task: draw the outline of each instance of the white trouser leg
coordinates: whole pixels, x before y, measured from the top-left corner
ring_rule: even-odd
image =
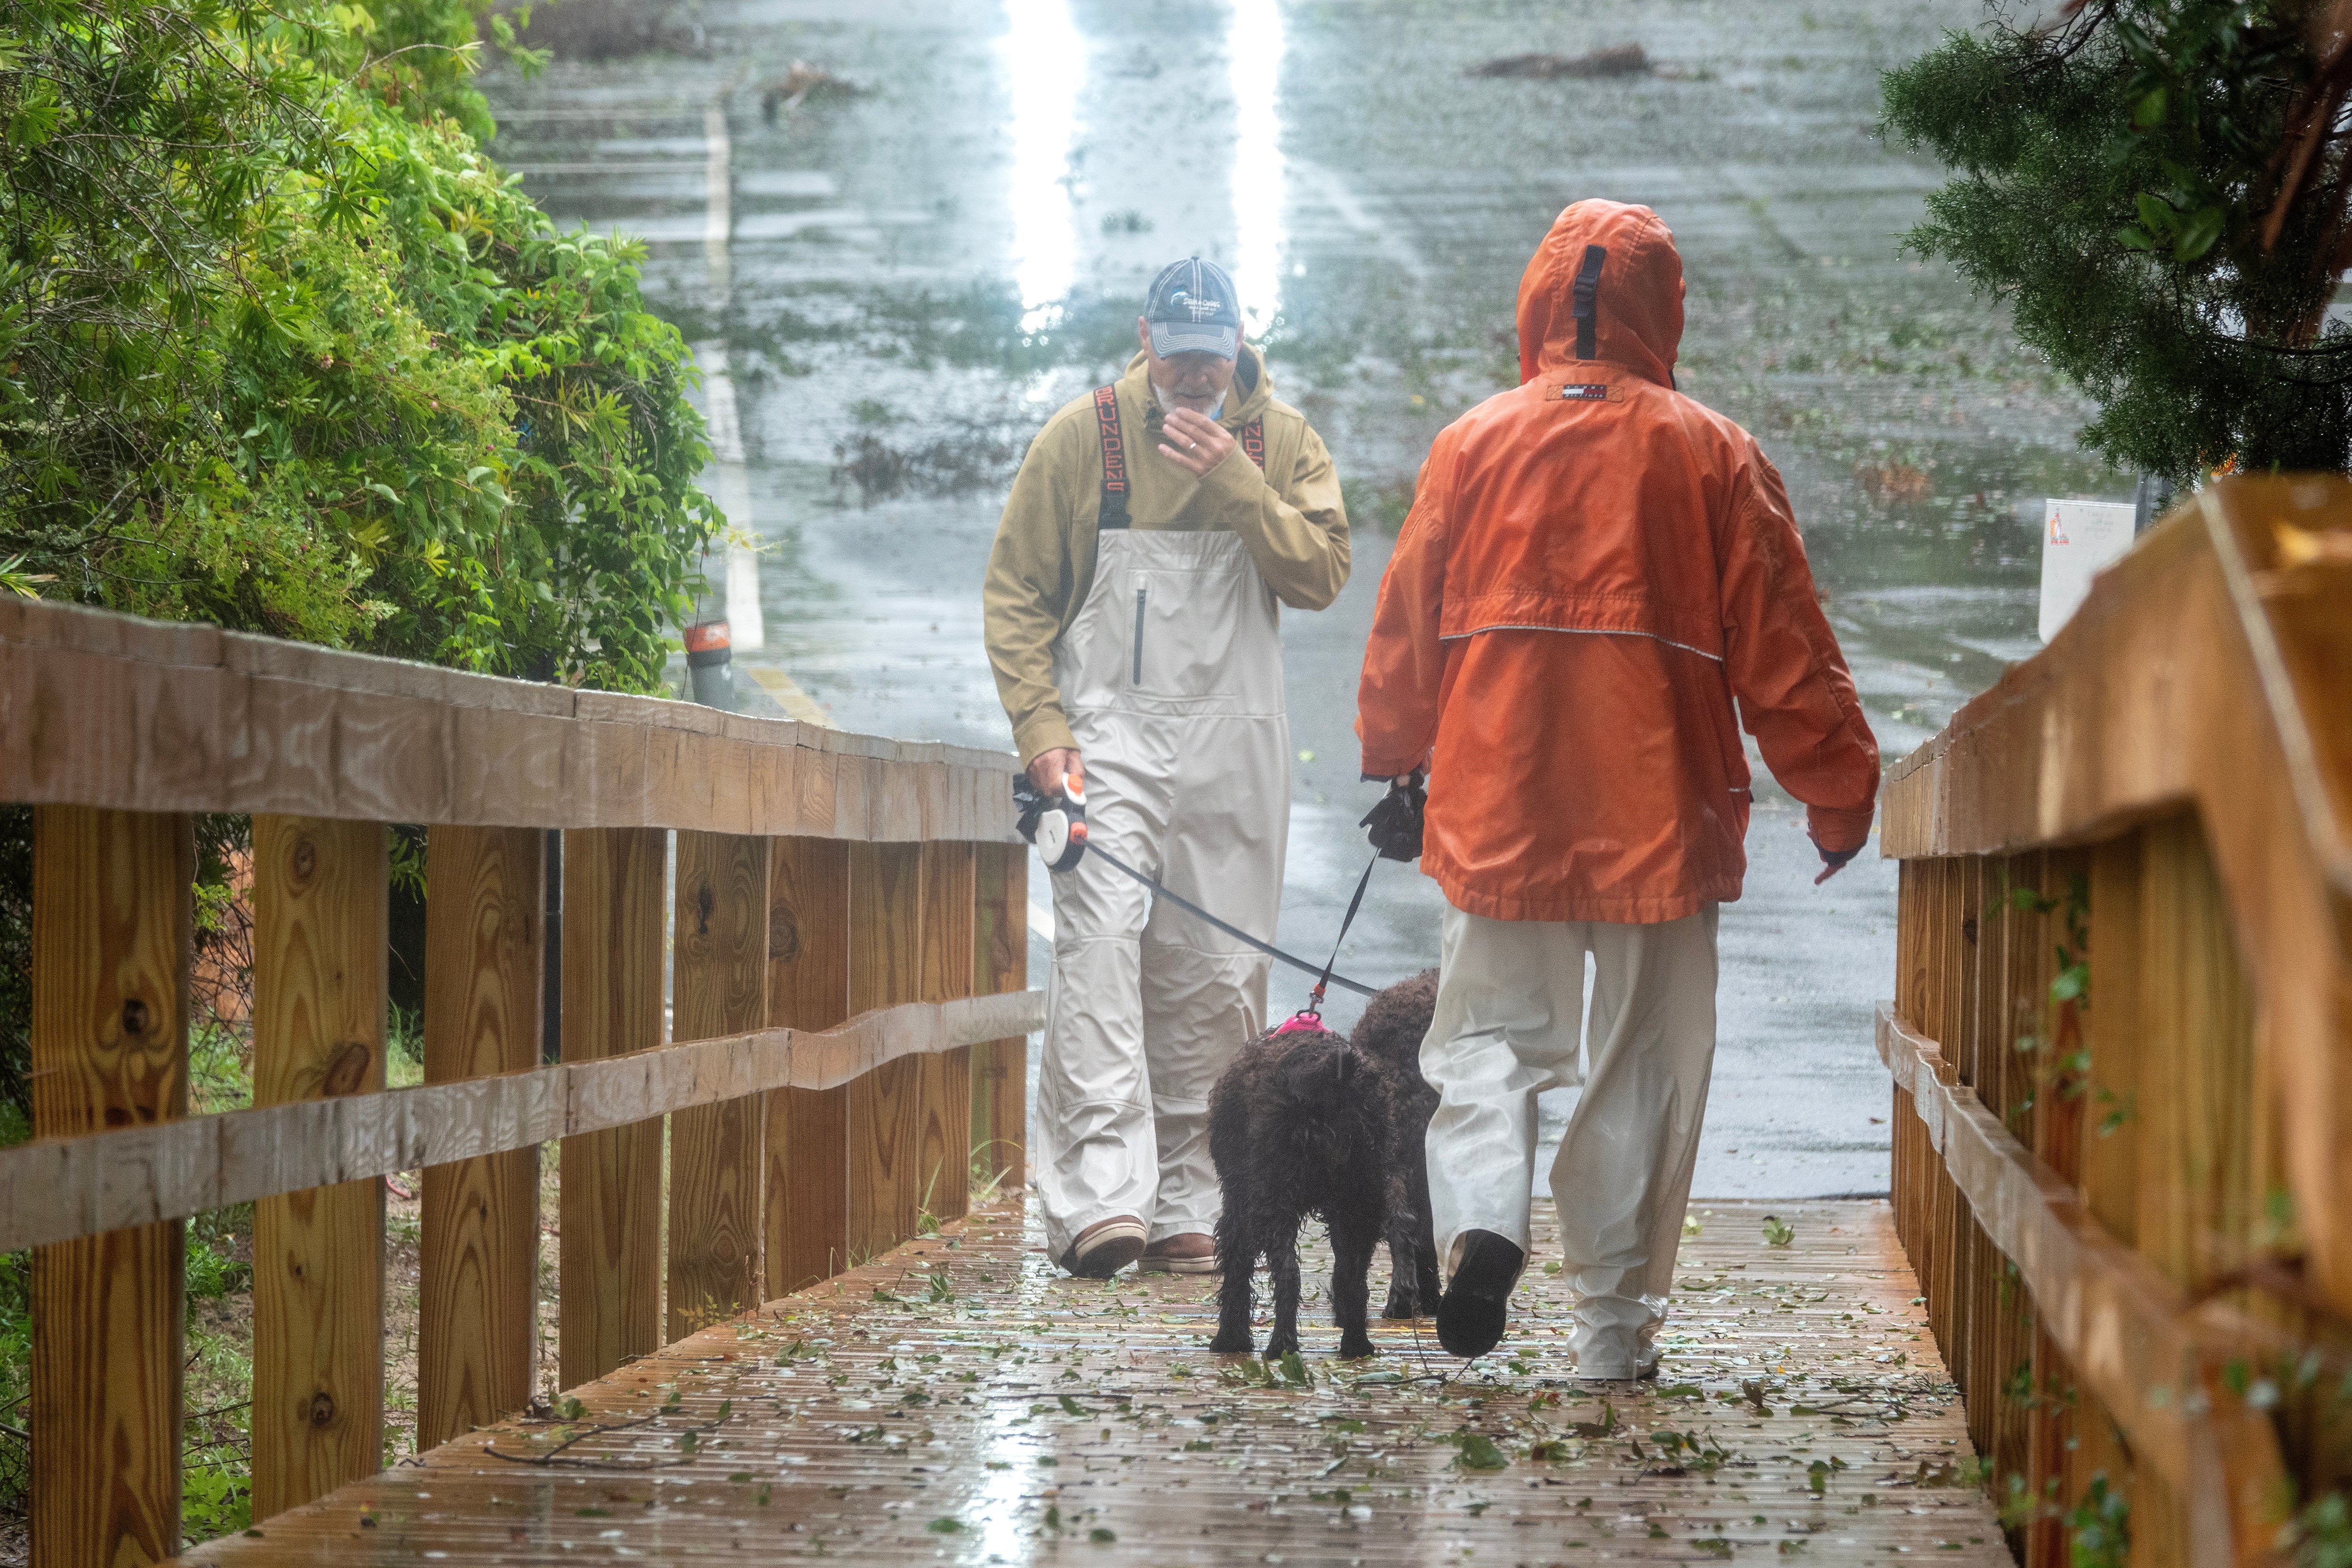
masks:
[[[1567,923],[1496,921],[1449,907],[1443,916],[1440,980],[1433,1023],[1421,1051],[1422,1071],[1442,1097],[1425,1137],[1435,1243],[1442,1268],[1451,1277],[1457,1237],[1469,1229],[1489,1230],[1528,1250],[1538,1093],[1574,1081],[1581,1023],[1585,926]]]
[[[1680,921],[1648,925],[1588,924],[1595,966],[1589,1079],[1563,1137],[1551,1176],[1572,1306],[1571,1344],[1581,1377],[1634,1377],[1654,1366],[1697,1148],[1716,1042],[1717,905]]]
[[[1144,942],[1145,1040],[1157,1142],[1158,1197],[1147,1215],[1150,1244],[1180,1234],[1213,1234],[1221,1210],[1221,1194],[1209,1152],[1207,1105],[1213,1084],[1242,1045],[1264,1029],[1266,962],[1257,956],[1211,952],[1160,938],[1165,913],[1156,913]]]
[[[1148,1221],[1153,1211],[1158,1160],[1144,1047],[1141,941],[1149,912],[1149,892],[1097,858],[1087,857],[1071,872],[1051,876],[1055,920],[1054,970],[1038,1090],[1038,1184],[1050,1258],[1058,1262],[1078,1235],[1099,1220],[1125,1215]],[[1103,747],[1087,752],[1089,833],[1146,874],[1157,874],[1165,816],[1150,808],[1160,790]]]
[[[1241,1047],[1266,1027],[1268,959],[1173,906],[1156,904],[1143,937],[1144,1040],[1158,1143],[1157,1208],[1146,1215],[1152,1244],[1176,1235],[1212,1233],[1221,1211],[1221,1194],[1208,1149],[1207,1101],[1213,1085]],[[1272,940],[1278,917],[1289,810],[1289,741],[1286,722],[1277,718],[1197,720],[1187,726],[1163,855],[1165,885],[1262,940]]]

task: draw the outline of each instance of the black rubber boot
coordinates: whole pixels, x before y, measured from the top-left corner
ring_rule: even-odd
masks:
[[[1490,1232],[1474,1229],[1465,1234],[1463,1261],[1438,1303],[1435,1328],[1441,1345],[1448,1353],[1466,1358],[1485,1354],[1499,1342],[1506,1328],[1507,1298],[1518,1279],[1526,1255],[1507,1239]]]

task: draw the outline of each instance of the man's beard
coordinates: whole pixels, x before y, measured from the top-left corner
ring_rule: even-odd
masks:
[[[1156,400],[1164,411],[1171,411],[1180,405],[1178,400],[1182,395],[1155,381],[1150,384]],[[1216,395],[1213,405],[1202,412],[1213,420],[1220,417],[1225,395],[1222,392]],[[1184,398],[1185,403],[1199,402],[1200,398]]]

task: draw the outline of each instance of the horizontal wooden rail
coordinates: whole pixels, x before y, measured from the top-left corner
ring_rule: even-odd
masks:
[[[776,1028],[644,1050],[630,1055],[427,1086],[302,1101],[27,1143],[0,1151],[0,1252],[193,1215],[218,1206],[508,1152],[773,1089],[832,1089],[889,1062],[1025,1035],[1043,1026],[1044,992],[1023,991],[872,1010],[823,1032]]]
[[[1882,799],[1882,852],[1904,860],[2094,842],[2188,807],[2196,811],[2224,886],[2239,949],[2262,1005],[2263,1079],[2283,1091],[2276,1103],[2285,1173],[2308,1243],[2312,1279],[2340,1316],[2352,1311],[2352,553],[2296,542],[2343,537],[2352,488],[2340,479],[2237,478],[2201,490],[2112,569],[2051,645],[1963,708],[1941,734],[1889,771]]]
[[[0,801],[163,812],[268,813],[413,824],[583,828],[643,826],[872,841],[1016,842],[1007,793],[1015,757],[941,743],[890,742],[784,721],[726,714],[693,704],[507,679],[11,596],[0,601]]]
[[[2187,1507],[2189,1561],[2216,1563],[2260,1554],[2260,1547],[2233,1551],[2232,1533],[2256,1521],[2232,1521],[2232,1499],[2261,1495],[2284,1474],[2278,1443],[2267,1422],[2217,1387],[2220,1369],[2270,1342],[2218,1310],[2201,1320],[2178,1289],[2145,1258],[2113,1237],[2087,1212],[2080,1194],[2006,1129],[1970,1088],[1955,1080],[1937,1044],[1904,1026],[1889,1003],[1876,1013],[1876,1048],[1983,1232],[2012,1264],[2034,1303],[2038,1323],[2121,1428],[2141,1463],[2152,1468]]]

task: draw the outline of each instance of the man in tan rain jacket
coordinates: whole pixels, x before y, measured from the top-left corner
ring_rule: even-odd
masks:
[[[1287,836],[1291,759],[1276,603],[1319,610],[1333,602],[1349,575],[1349,545],[1339,487],[1327,448],[1297,410],[1274,398],[1263,357],[1241,340],[1238,300],[1223,269],[1193,258],[1162,271],[1139,320],[1139,351],[1120,380],[1061,408],[1031,445],[1003,514],[983,592],[987,647],[1024,764],[1041,791],[1084,795],[1090,841],[1263,941],[1274,938]],[[1140,1258],[1146,1269],[1212,1272],[1218,1194],[1207,1151],[1207,1094],[1235,1049],[1265,1026],[1267,961],[1090,856],[1054,879],[1055,955],[1039,1098],[1038,1176],[1051,1255],[1076,1274],[1103,1279]]]

